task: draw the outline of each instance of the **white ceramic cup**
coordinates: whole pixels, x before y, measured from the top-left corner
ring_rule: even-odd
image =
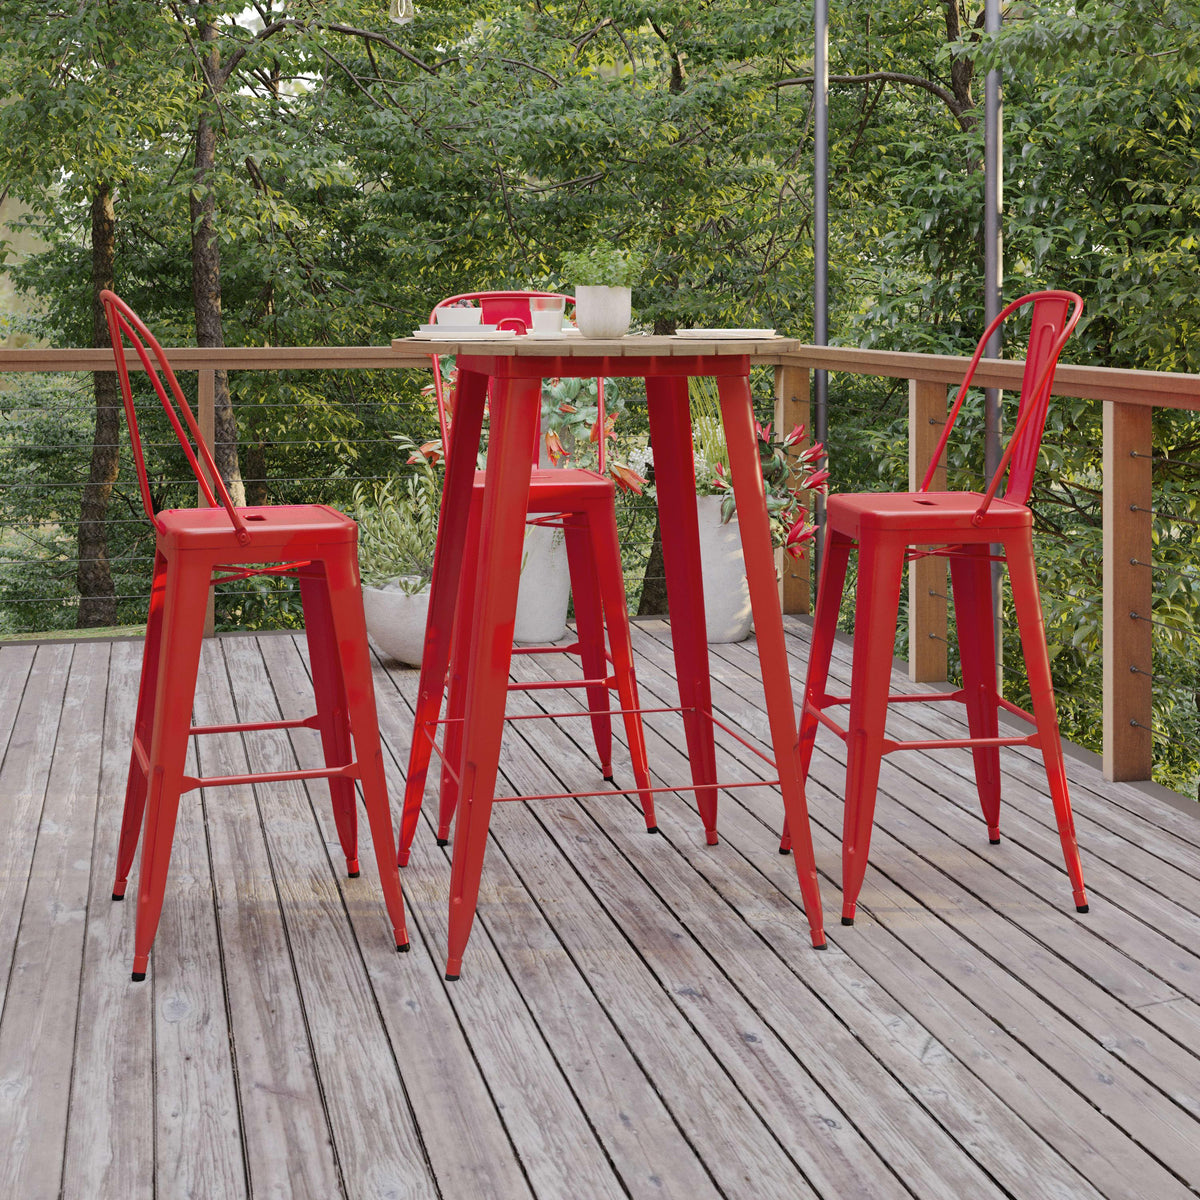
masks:
[[[477,326],[481,323],[482,309],[477,306],[447,306],[435,309],[436,323],[440,325],[460,327],[471,326]]]
[[[530,297],[531,321],[531,334],[557,334],[561,332],[565,306],[564,297]]]

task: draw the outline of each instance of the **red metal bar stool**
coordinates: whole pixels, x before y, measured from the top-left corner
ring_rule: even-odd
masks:
[[[323,505],[234,507],[162,348],[132,310],[110,290],[100,293],[108,321],[144,508],[156,531],[156,554],[132,750],[113,891],[114,900],[123,899],[144,816],[132,979],[143,980],[161,912],[180,795],[195,788],[291,779],[328,778],[337,828],[350,877],[359,875],[355,782],[360,781],[385,900],[397,950],[409,949],[399,877],[392,849],[394,833],[388,801],[357,564],[357,525],[338,511]],[[317,710],[310,718],[201,727],[190,725],[209,592],[213,584],[259,574],[290,575],[299,578]],[[325,768],[200,778],[184,774],[190,735],[299,727],[320,731],[326,764]],[[149,378],[207,501],[208,508],[154,511],[122,340],[127,338]]]
[[[586,691],[592,731],[603,779],[613,783],[610,691],[617,691],[629,749],[632,770],[648,833],[658,832],[634,670],[615,513],[615,484],[605,473],[605,419],[603,380],[598,378],[598,471],[539,468],[540,430],[531,447],[529,495],[526,511],[536,523],[561,527],[565,536],[577,633],[576,640],[562,647],[518,646],[513,654],[567,653],[579,656],[584,673],[583,678],[531,684],[508,683],[508,691],[581,687]],[[452,614],[431,605],[415,715],[398,852],[399,864],[407,865],[417,825],[448,678],[465,678],[474,593],[469,583],[457,595]],[[479,301],[484,324],[513,325],[523,334],[531,323],[530,299],[545,296],[571,302],[571,297],[545,292],[513,291],[468,293],[447,298],[436,305],[429,320],[434,324],[438,311],[464,300]],[[458,802],[458,779],[443,768],[439,796],[437,844],[448,845],[450,825]],[[433,355],[434,383],[444,452],[449,453],[454,404],[437,355]],[[485,472],[475,472],[464,562],[477,564]],[[453,763],[461,749],[462,691],[451,686],[447,713],[444,764]],[[458,578],[462,565],[437,564]]]
[[[1000,746],[1025,745],[1040,748],[1077,911],[1088,909],[1067,786],[1033,557],[1031,512],[1028,504],[1057,358],[1083,312],[1081,297],[1066,291],[1042,291],[1012,302],[989,324],[975,352],[921,486],[915,493],[832,494],[827,501],[827,535],[799,733],[801,769],[806,779],[818,724],[827,726],[848,744],[843,843],[843,925],[852,924],[866,866],[882,755],[897,750],[971,747],[980,802],[991,843],[999,842]],[[1031,305],[1032,324],[1016,422],[1011,439],[985,492],[931,492],[930,486],[978,363],[990,339],[1010,313]],[[949,558],[963,681],[960,690],[929,696],[888,695],[902,575],[906,561],[929,554]],[[1008,563],[1013,600],[1030,685],[1033,713],[1022,710],[998,693],[990,564],[997,559]],[[953,699],[965,703],[970,737],[900,741],[885,736],[888,703]],[[851,550],[859,554],[850,696],[831,695],[826,688],[839,608]],[[1034,723],[1029,736],[999,736],[998,715],[1000,708]],[[849,704],[847,727],[838,726],[826,713],[828,708]],[[781,850],[791,845],[786,825]]]

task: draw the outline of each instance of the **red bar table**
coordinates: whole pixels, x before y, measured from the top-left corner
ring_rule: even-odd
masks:
[[[793,349],[798,343],[780,338],[729,341],[631,335],[611,342],[568,337],[552,341],[531,336],[491,340],[394,340],[393,349],[455,355],[459,374],[454,436],[447,465],[426,635],[443,662],[450,661],[450,621],[434,615],[452,612],[462,568],[471,492],[486,400],[490,394],[489,431],[479,559],[473,582],[471,631],[459,754],[450,767],[460,780],[452,859],[447,979],[458,978],[475,911],[498,769],[529,488],[530,450],[538,431],[542,380],[561,376],[645,378],[675,663],[693,784],[709,844],[716,844],[717,786],[698,536],[688,377],[709,376],[717,382],[743,548],[772,742],[804,906],[814,947],[824,947],[823,923],[806,805],[797,758],[797,729],[749,384],[751,358]]]

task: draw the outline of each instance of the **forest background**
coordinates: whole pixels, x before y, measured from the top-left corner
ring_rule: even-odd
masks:
[[[6,235],[37,251],[7,256],[8,279],[25,297],[24,315],[0,314],[0,340],[67,346],[107,345],[96,293],[113,285],[168,345],[376,345],[413,328],[441,296],[482,287],[570,287],[558,272],[564,255],[600,235],[647,252],[650,265],[634,299],[640,327],[752,325],[811,339],[813,306],[812,17],[810,6],[761,0],[421,0],[410,23],[390,23],[384,0],[47,3],[0,0],[0,200],[23,206]],[[982,2],[878,0],[830,6],[830,318],[833,343],[966,354],[982,328],[983,73],[1004,71],[1004,299],[1047,285],[1082,292],[1087,313],[1064,358],[1075,363],[1200,372],[1200,3],[1143,0],[1009,3],[1000,34],[984,36]],[[0,385],[0,632],[140,623],[151,555],[121,431],[114,375],[93,376],[11,376]],[[348,505],[355,483],[403,472],[396,436],[422,441],[437,429],[423,379],[398,373],[242,372],[216,386],[221,471],[247,502],[319,499]],[[1070,738],[1094,748],[1100,725],[1100,404],[1062,400],[1053,405],[1034,497],[1039,561],[1062,723]],[[1155,412],[1155,778],[1195,795],[1200,754],[1200,681],[1195,673],[1200,424],[1189,412]],[[835,375],[830,382],[829,461],[834,489],[904,486],[907,396],[898,384]],[[260,627],[294,620],[294,602],[265,584],[224,596],[219,619]],[[633,503],[624,511],[634,599],[653,610],[653,517]],[[970,410],[951,486],[970,486],[981,477],[981,415]],[[184,473],[163,444],[151,462],[161,503]],[[618,432],[627,450],[645,439],[644,413],[629,394]]]

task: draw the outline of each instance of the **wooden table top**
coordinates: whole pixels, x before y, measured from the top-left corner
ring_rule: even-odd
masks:
[[[697,336],[629,334],[617,339],[590,339],[573,334],[556,337],[529,335],[488,338],[456,338],[448,330],[445,338],[408,337],[392,339],[392,350],[406,353],[421,352],[433,355],[470,355],[540,357],[688,357],[716,355],[745,355],[760,359],[794,351],[801,345],[800,340],[778,336],[752,337],[737,336],[703,338]]]

